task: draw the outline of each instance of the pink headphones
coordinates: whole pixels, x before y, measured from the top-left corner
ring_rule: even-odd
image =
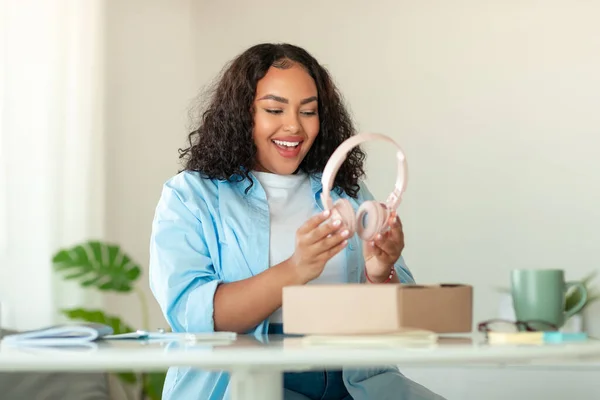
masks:
[[[404,153],[398,144],[386,135],[374,133],[365,133],[353,136],[342,143],[334,152],[325,166],[322,177],[323,190],[321,194],[321,198],[324,208],[331,211],[331,217],[335,219],[341,219],[342,223],[349,231],[351,236],[356,232],[363,240],[368,241],[374,239],[376,235],[386,228],[388,218],[393,210],[397,209],[401,201],[401,197],[407,186],[407,165]],[[361,143],[374,140],[382,140],[390,143],[397,148],[397,175],[394,189],[389,195],[385,203],[377,201],[366,201],[358,208],[356,217],[352,206],[347,199],[340,199],[333,203],[330,194],[335,176],[343,163],[349,151]]]

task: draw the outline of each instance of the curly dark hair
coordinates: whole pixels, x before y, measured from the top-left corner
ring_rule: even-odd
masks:
[[[234,59],[225,67],[206,99],[207,106],[202,113],[197,127],[188,135],[189,147],[179,150],[180,159],[184,159],[184,170],[199,171],[204,177],[222,180],[229,180],[236,176],[242,180],[248,179],[251,187],[253,183],[248,173],[255,165],[256,147],[253,140],[253,105],[258,81],[264,77],[270,67],[289,68],[295,63],[302,65],[314,80],[318,91],[318,112],[320,119],[320,130],[314,142],[298,168],[309,174],[322,172],[330,156],[339,145],[354,134],[355,130],[350,116],[343,103],[342,97],[325,68],[307,51],[297,46],[289,44],[273,44],[266,43],[252,46]],[[363,164],[365,155],[358,145],[350,151],[335,178],[333,186],[336,191],[344,190],[349,196],[356,198],[359,188],[358,181],[364,174]]]

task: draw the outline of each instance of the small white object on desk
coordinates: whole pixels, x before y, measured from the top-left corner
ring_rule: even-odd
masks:
[[[138,330],[134,332],[104,336],[101,340],[137,340],[160,341],[175,341],[198,342],[208,341],[212,342],[219,341],[232,341],[237,338],[237,334],[234,332],[211,332],[201,333],[179,332],[167,332],[163,330],[159,330],[156,332],[142,330]]]

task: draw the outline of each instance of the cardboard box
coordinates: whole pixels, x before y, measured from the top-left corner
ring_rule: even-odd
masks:
[[[285,334],[381,334],[397,332],[408,329],[424,329],[439,333],[463,333],[472,331],[472,286],[459,284],[420,285],[400,284],[348,284],[290,286],[283,289],[283,303],[282,307],[284,330]]]

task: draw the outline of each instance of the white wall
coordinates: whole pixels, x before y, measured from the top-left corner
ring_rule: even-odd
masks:
[[[197,94],[198,77],[195,71],[195,54],[197,50],[193,45],[193,30],[194,16],[191,8],[192,0],[163,1],[159,0],[108,0],[108,21],[107,106],[107,202],[108,238],[118,243],[146,269],[148,264],[148,250],[151,222],[163,183],[169,177],[177,173],[179,166],[177,149],[184,144],[188,111],[191,99]],[[121,296],[108,296],[108,305],[129,323],[137,327],[141,326],[140,305],[135,297],[126,300]],[[151,307],[151,328],[166,327],[165,323],[148,288],[147,275],[143,275],[141,285]]]
[[[330,69],[344,94],[361,130],[383,132],[395,138],[406,150],[410,171],[410,182],[400,212],[405,228],[407,243],[405,258],[420,282],[466,282],[475,286],[474,322],[496,316],[498,296],[491,288],[507,284],[511,268],[564,268],[573,280],[598,267],[596,251],[599,241],[600,162],[594,156],[599,150],[600,48],[599,2],[545,1],[494,2],[490,1],[314,1],[293,2],[267,1],[111,1],[109,8],[109,180],[109,233],[146,266],[151,219],[162,182],[178,169],[177,151],[187,135],[187,111],[191,98],[219,71],[225,62],[247,47],[261,41],[288,41],[305,47]],[[380,144],[369,145],[368,182],[374,193],[383,198],[393,182],[393,154]],[[116,298],[113,307],[135,319],[135,308],[128,309]],[[164,324],[153,301],[153,324]]]
[[[326,2],[308,1],[281,4],[276,1],[249,2],[239,1],[209,2],[197,2],[196,27],[198,74],[202,83],[213,76],[225,61],[247,46],[260,41],[289,41],[304,46],[332,71],[348,101],[361,130],[382,132],[393,136],[406,150],[410,171],[410,181],[400,213],[405,225],[407,240],[406,259],[418,279],[424,282],[457,281],[475,284],[475,320],[486,318],[495,311],[497,298],[491,287],[506,284],[511,268],[530,267],[566,268],[569,279],[578,277],[596,266],[596,250],[599,239],[600,212],[596,205],[600,197],[600,162],[594,158],[600,145],[598,102],[600,98],[600,29],[595,16],[600,15],[600,4],[589,2],[497,2],[463,1],[443,2],[375,1],[367,7],[363,1]],[[368,183],[382,199],[393,183],[392,152],[379,143],[371,147]],[[384,157],[374,156],[380,150]]]

